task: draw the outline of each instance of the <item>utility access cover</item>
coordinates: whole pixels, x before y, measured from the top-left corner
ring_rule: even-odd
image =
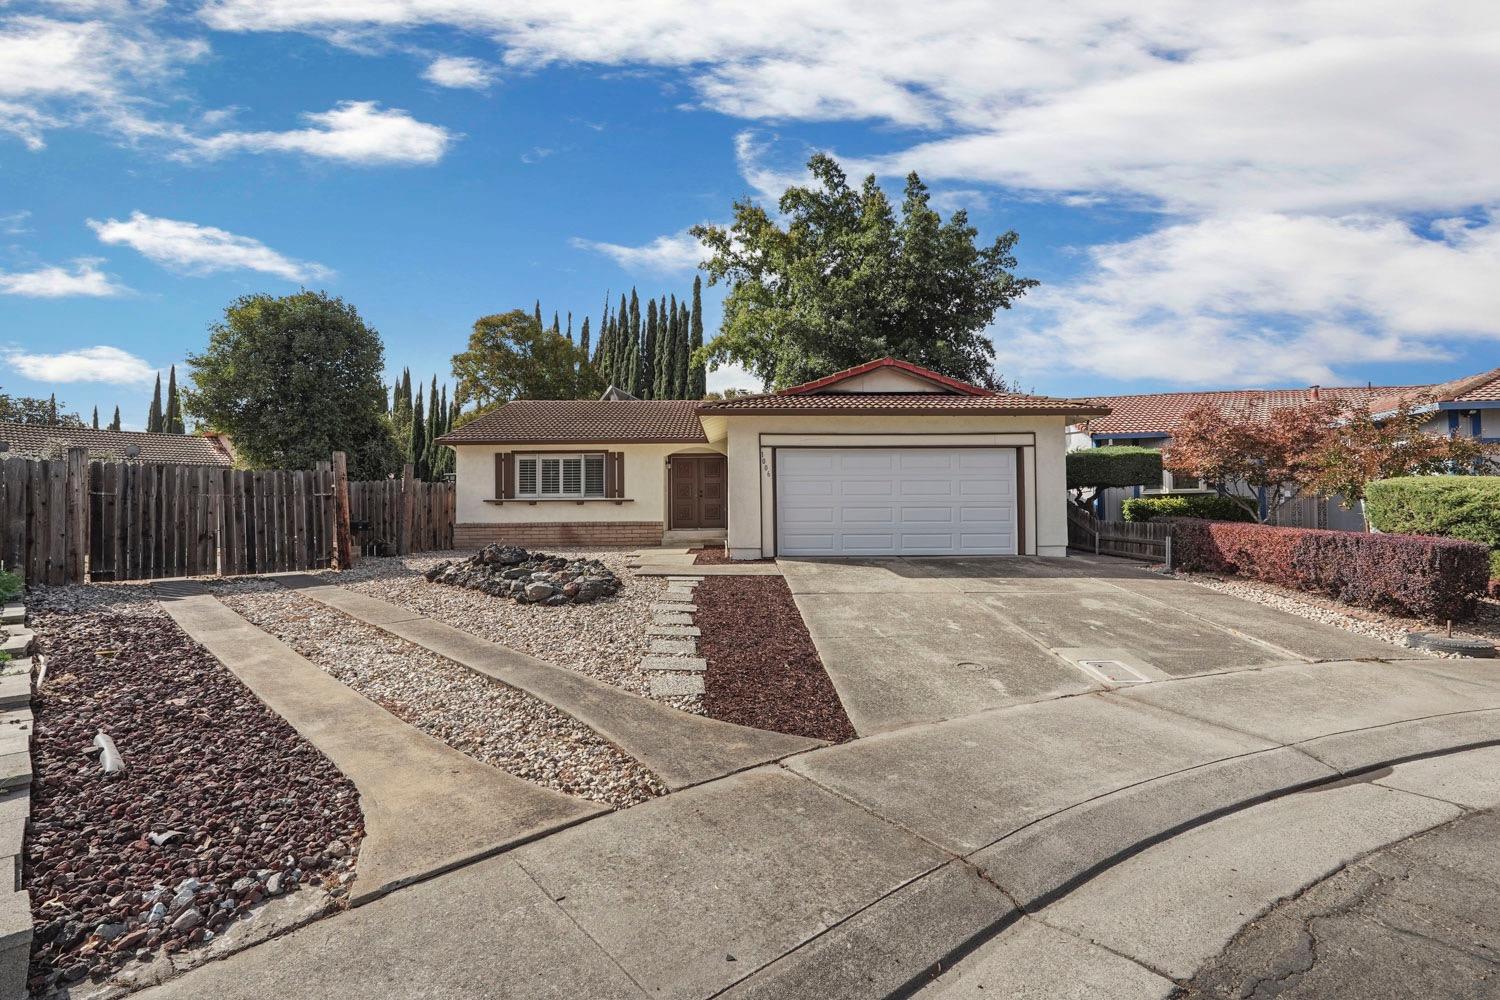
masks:
[[[1083,659],[1077,661],[1080,668],[1101,682],[1112,685],[1122,685],[1148,683],[1151,679],[1122,661],[1113,659]]]

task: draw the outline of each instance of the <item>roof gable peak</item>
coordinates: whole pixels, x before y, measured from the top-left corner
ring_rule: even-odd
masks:
[[[994,395],[990,390],[958,380],[913,363],[887,356],[811,381],[771,394],[777,396],[838,393],[841,384],[884,370],[896,372],[909,379],[926,385],[931,388],[915,388],[911,391],[976,396]]]

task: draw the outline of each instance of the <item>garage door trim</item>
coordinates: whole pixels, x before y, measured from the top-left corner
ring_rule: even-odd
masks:
[[[862,449],[897,450],[1001,450],[1014,452],[1016,556],[1026,555],[1027,528],[1026,511],[1028,498],[1025,465],[1025,445],[995,444],[935,444],[929,445],[907,444],[848,444],[791,445],[773,444],[769,446],[771,454],[771,556],[780,556],[781,516],[779,486],[781,467],[780,458],[782,450],[833,450],[838,451]]]

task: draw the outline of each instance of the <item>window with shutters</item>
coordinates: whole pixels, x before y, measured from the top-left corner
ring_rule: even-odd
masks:
[[[557,499],[605,497],[605,456],[601,454],[569,454],[565,455],[532,455],[518,456],[516,462],[516,494],[517,498]]]

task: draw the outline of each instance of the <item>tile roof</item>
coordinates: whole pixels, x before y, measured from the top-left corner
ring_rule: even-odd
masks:
[[[0,422],[0,442],[9,443],[6,454],[24,457],[52,457],[71,447],[85,447],[91,458],[125,460],[128,456],[127,449],[133,446],[140,451],[134,458],[140,461],[229,467],[233,465],[233,453],[226,440],[216,436],[165,434],[141,432],[115,431],[85,427],[59,426]]]
[[[1001,392],[966,383],[912,363],[885,357],[774,393],[742,396],[701,405],[702,414],[848,412],[871,413],[942,413],[961,412],[1003,415],[1050,414],[1081,416],[1106,413],[1108,408],[1090,401]],[[838,384],[880,368],[893,368],[943,388],[938,391],[893,392],[889,391],[852,392],[838,390]]]
[[[1203,404],[1212,404],[1227,412],[1250,413],[1264,418],[1274,411],[1302,405],[1313,400],[1312,387],[1293,389],[1209,391],[1095,397],[1095,401],[1111,407],[1110,415],[1089,420],[1086,425],[1088,432],[1094,435],[1125,434],[1169,434],[1188,412]],[[1317,387],[1317,397],[1322,400],[1332,399],[1349,406],[1367,404],[1377,399],[1426,390],[1429,386],[1406,386],[1380,387],[1363,386],[1359,387]]]
[[[440,444],[550,443],[707,442],[697,414],[698,400],[518,400],[509,402],[438,438]]]
[[[1431,386],[1406,387],[1404,391],[1395,391],[1386,393],[1369,401],[1371,413],[1390,413],[1399,407],[1404,397],[1412,395],[1417,390],[1435,402],[1483,402],[1500,401],[1500,367],[1492,370]]]

